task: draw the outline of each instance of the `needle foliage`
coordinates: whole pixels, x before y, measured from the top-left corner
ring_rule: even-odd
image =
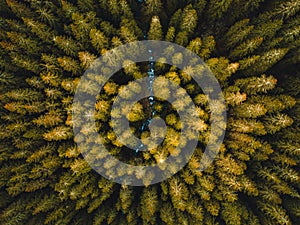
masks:
[[[300,156],[300,107],[299,103],[300,91],[300,50],[300,1],[294,0],[165,0],[136,1],[132,0],[55,0],[51,1],[27,0],[0,0],[0,168],[0,223],[4,225],[32,224],[111,225],[167,224],[206,225],[285,225],[300,224],[299,164]],[[202,58],[215,75],[221,86],[225,98],[228,119],[225,138],[220,151],[211,165],[204,172],[199,172],[201,157],[210,134],[210,110],[208,98],[185,71],[159,62],[155,63],[155,73],[158,85],[164,88],[163,77],[178,84],[188,92],[196,107],[200,122],[188,126],[200,132],[197,148],[185,167],[173,176],[160,183],[149,185],[156,174],[148,174],[143,187],[133,187],[114,183],[95,172],[82,157],[80,150],[74,141],[72,111],[81,105],[73,105],[73,97],[81,76],[97,57],[120,45],[143,39],[146,33],[148,39],[168,41],[184,46]],[[182,99],[179,92],[176,108],[157,97],[154,107],[158,115],[165,120],[167,128],[163,145],[146,152],[134,153],[121,144],[112,130],[110,116],[121,113],[110,109],[118,92],[124,100],[135,94],[125,89],[132,81],[147,76],[147,64],[126,62],[122,70],[117,73],[106,83],[95,104],[95,114],[98,131],[112,155],[131,164],[148,164],[159,163],[169,156],[177,156],[176,147],[179,143],[181,124],[176,109],[184,108],[188,99]],[[131,110],[124,104],[121,110],[126,114],[135,135],[142,139],[149,136],[149,130],[140,131],[139,127],[151,113],[149,102],[145,99],[137,102]],[[81,131],[83,136],[89,134],[91,127],[85,126]],[[95,87],[87,82],[85,89],[87,93]],[[160,129],[151,131],[158,136],[163,133]],[[174,62],[180,62],[180,55],[175,55]],[[168,91],[162,91],[161,96],[168,96]],[[114,171],[122,175],[122,167]],[[105,164],[106,169],[115,165]],[[142,175],[136,171],[137,178]],[[130,90],[139,90],[138,86]],[[216,101],[213,107],[219,107]]]

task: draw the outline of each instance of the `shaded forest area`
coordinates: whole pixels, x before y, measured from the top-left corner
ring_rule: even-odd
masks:
[[[52,1],[26,0],[0,0],[0,140],[0,223],[4,225],[30,224],[113,225],[167,224],[206,225],[285,225],[300,224],[299,164],[300,156],[300,134],[299,130],[300,110],[299,99],[300,85],[300,0],[149,0],[145,1],[125,0],[56,0]],[[196,106],[201,122],[194,128],[200,131],[198,146],[186,166],[172,177],[160,183],[148,185],[156,174],[149,174],[144,181],[145,187],[135,187],[117,184],[106,179],[95,172],[83,158],[74,140],[72,112],[74,95],[81,76],[94,60],[117,46],[146,39],[168,41],[185,47],[201,57],[215,75],[221,86],[226,103],[227,119],[226,135],[220,151],[212,164],[204,171],[199,171],[201,157],[210,134],[210,101],[185,71],[162,63],[155,63],[156,79],[166,78],[186,89]],[[132,164],[148,164],[157,163],[169,156],[177,156],[178,135],[181,127],[176,109],[159,98],[155,100],[155,110],[165,121],[169,128],[163,145],[150,151],[135,154],[120,143],[111,129],[110,116],[111,105],[118,92],[132,81],[147,76],[147,63],[130,63],[112,77],[99,94],[95,108],[97,126],[113,156]],[[130,112],[128,118],[137,137],[148,137],[149,130],[137,130],[149,113],[149,103],[140,100]],[[89,133],[89,127],[81,131],[84,136]],[[116,168],[114,173],[123,173],[120,169]],[[115,165],[103,165],[108,168]]]

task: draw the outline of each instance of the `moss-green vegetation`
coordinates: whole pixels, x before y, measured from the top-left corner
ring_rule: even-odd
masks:
[[[27,0],[0,0],[0,140],[0,223],[4,225],[31,224],[95,224],[134,224],[239,225],[283,225],[300,224],[299,164],[300,154],[300,134],[299,130],[300,110],[299,102],[300,86],[299,58],[300,34],[299,0],[176,0],[149,0],[142,2],[131,0],[59,0],[49,1]],[[113,48],[122,44],[144,39],[144,33],[149,39],[170,41],[183,46],[200,56],[215,74],[221,86],[226,100],[228,116],[226,135],[220,152],[207,170],[199,173],[199,163],[209,136],[210,118],[209,99],[185,72],[161,63],[155,63],[156,75],[170,79],[185,88],[196,105],[201,122],[194,127],[201,132],[197,148],[187,165],[174,176],[158,184],[147,186],[155,174],[148,174],[144,187],[134,187],[116,184],[102,177],[90,168],[81,155],[73,137],[72,100],[80,77],[96,58]],[[123,70],[114,75],[99,95],[95,107],[98,128],[110,150],[111,154],[133,164],[143,163],[147,164],[156,163],[170,155],[176,156],[180,123],[176,110],[158,98],[154,108],[166,122],[168,129],[164,145],[147,152],[135,153],[125,148],[117,139],[110,126],[110,109],[113,99],[123,87],[133,80],[147,76],[147,63],[125,65]],[[138,102],[128,116],[136,135],[143,138],[149,135],[146,131],[140,132],[138,128],[149,113],[149,102],[145,100]],[[88,126],[80,132],[88,134]]]

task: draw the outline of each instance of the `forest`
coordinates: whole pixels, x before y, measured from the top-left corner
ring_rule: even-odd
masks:
[[[0,225],[186,225],[300,225],[300,125],[300,0],[51,0],[0,0]],[[164,49],[171,59],[172,65],[164,59],[152,60],[151,50],[145,62],[135,62],[130,59],[136,52],[127,55],[113,54],[120,46],[147,40],[166,42],[183,47],[202,60],[202,64],[192,60],[183,68],[179,67],[187,57],[171,48]],[[108,55],[107,64],[114,62],[113,56],[123,58],[122,67],[107,80],[94,69],[99,57]],[[214,86],[203,89],[192,74],[204,74],[208,70],[213,74],[222,91],[215,100],[210,94],[218,90]],[[150,97],[143,98],[130,105],[130,100],[146,89],[137,81],[142,79],[149,81]],[[126,169],[126,164],[143,167],[157,165],[160,174],[152,171]],[[214,158],[210,160],[205,149],[211,142],[220,145],[217,152],[210,151]],[[198,119],[184,125],[183,112]],[[119,118],[127,119],[129,127],[125,132],[122,124],[118,123]],[[93,103],[90,97],[77,103],[78,89],[80,96],[95,96]],[[95,138],[96,134],[101,136],[101,145],[107,149],[109,154],[98,148],[99,140]],[[125,181],[127,174],[139,181],[139,185],[132,185],[131,180]],[[130,147],[119,140],[123,138],[132,137]],[[101,65],[101,73],[111,72],[112,68]],[[178,86],[177,92],[170,92],[170,83]],[[162,123],[163,127],[151,125],[151,121]],[[85,119],[79,120],[75,112],[80,112]],[[114,107],[114,102],[119,99],[119,107]],[[196,139],[195,148],[189,143]],[[116,158],[121,164],[108,160]],[[115,177],[120,177],[121,182],[116,182]],[[213,124],[216,119],[219,129]],[[167,174],[167,179],[158,179]],[[154,140],[161,140],[157,146]]]

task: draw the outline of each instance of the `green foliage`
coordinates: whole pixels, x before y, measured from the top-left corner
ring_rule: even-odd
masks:
[[[263,40],[260,36],[259,38],[256,38],[248,40],[245,42],[244,42],[231,51],[230,55],[228,56],[233,59],[235,59],[234,58],[246,56],[251,53],[257,48],[259,47]]]
[[[180,26],[180,29],[189,33],[193,33],[193,32],[195,29],[196,28],[198,19],[197,12],[195,9],[193,9],[191,5],[189,5],[183,10],[182,17],[182,22]]]
[[[244,92],[251,95],[259,93],[265,93],[270,90],[272,90],[275,86],[277,82],[277,80],[272,76],[266,77],[266,75],[265,74],[260,77],[252,77],[244,79],[240,79],[235,81],[235,85],[239,87]]]
[[[190,1],[158,0],[136,1],[118,0],[38,1],[0,0],[0,140],[0,223],[5,225],[28,224],[133,224],[179,224],[196,225],[247,224],[251,225],[268,224],[300,224],[299,189],[300,138],[299,73],[300,2],[296,0],[269,1],[259,0],[204,0]],[[143,39],[145,34],[146,39],[173,42],[185,47],[202,58],[220,83],[226,103],[228,121],[220,126],[227,125],[225,139],[215,160],[205,171],[200,171],[203,152],[210,137],[211,107],[219,109],[218,101],[209,99],[188,73],[203,70],[202,66],[188,66],[181,70],[163,63],[165,59],[155,63],[155,84],[159,91],[155,99],[154,110],[166,123],[167,129],[140,130],[141,126],[151,113],[150,102],[146,99],[141,100],[129,108],[127,101],[142,89],[132,81],[147,76],[147,63],[135,63],[126,58],[121,69],[99,91],[97,85],[103,78],[99,71],[89,72],[87,81],[82,88],[87,95],[98,90],[94,113],[86,111],[83,116],[90,118],[94,115],[97,129],[111,155],[129,164],[144,165],[160,164],[169,156],[177,157],[181,152],[175,147],[193,138],[193,133],[187,134],[187,140],[180,140],[182,122],[176,110],[199,116],[200,121],[188,124],[189,128],[200,132],[197,147],[185,167],[168,179],[159,184],[149,185],[157,174],[148,173],[143,180],[144,187],[131,187],[114,183],[96,173],[80,154],[87,150],[87,146],[76,145],[73,139],[93,141],[89,135],[93,129],[90,123],[85,124],[79,135],[74,137],[72,126],[79,122],[72,117],[72,110],[84,109],[85,105],[73,104],[74,95],[81,76],[93,63],[97,57],[120,45]],[[147,146],[153,144],[147,138],[150,134],[156,137],[166,135],[162,144],[148,151],[135,153],[124,146],[118,139],[116,133],[121,127],[113,131],[111,117],[124,114],[129,121],[131,129],[121,134],[125,136],[131,132]],[[163,77],[183,87],[196,105],[196,112],[192,112],[187,105],[190,100],[183,97],[181,92],[170,93]],[[124,175],[127,171],[121,166],[108,163],[99,166],[108,169],[107,176]],[[185,60],[180,53],[174,53],[169,49],[173,63],[178,65]],[[117,94],[124,100],[120,109],[110,110]],[[96,164],[107,155],[93,149]],[[170,96],[177,98],[172,106],[162,99]],[[129,171],[139,179],[144,171]],[[170,165],[170,171],[177,171],[176,165]]]
[[[162,32],[162,27],[159,20],[159,17],[156,16],[152,17],[152,18],[149,30],[148,37],[149,40],[161,40],[162,38],[163,33]]]
[[[232,4],[233,0],[211,0],[213,1],[209,1],[208,8],[208,12],[211,18],[213,19],[217,19],[221,18],[223,14],[227,11],[230,5]]]
[[[99,51],[101,51],[102,48],[105,48],[108,43],[108,40],[104,33],[95,29],[91,29],[90,34],[91,42],[94,47]]]

